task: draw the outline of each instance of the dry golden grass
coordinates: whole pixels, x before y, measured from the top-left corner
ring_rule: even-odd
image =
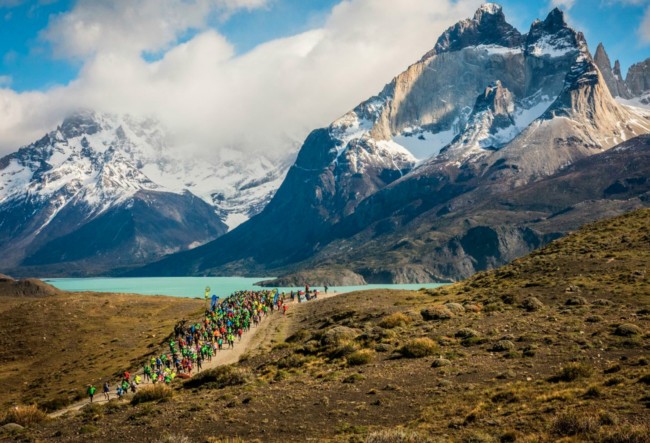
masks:
[[[42,422],[47,419],[47,414],[41,410],[35,405],[29,405],[27,406],[15,406],[10,408],[6,413],[2,420],[2,424],[11,423],[15,423],[24,426],[28,426]]]
[[[56,296],[24,299],[19,305],[12,299],[6,301],[0,294],[0,377],[1,405],[6,407],[22,403],[37,403],[49,410],[57,409],[84,396],[86,385],[90,383],[100,386],[106,380],[112,380],[125,369],[140,369],[146,356],[156,351],[173,329],[174,324],[181,319],[198,316],[204,304],[199,300],[168,297],[83,293],[64,293]]]

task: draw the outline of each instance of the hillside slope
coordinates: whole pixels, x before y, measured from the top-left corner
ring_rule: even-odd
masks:
[[[82,397],[87,383],[94,383],[98,386],[127,369],[139,369],[146,356],[169,335],[178,321],[200,313],[203,306],[202,301],[184,298],[92,293],[69,293],[53,290],[47,296],[33,291],[17,297],[14,289],[17,284],[9,285],[0,283],[0,405],[5,408],[11,405],[36,403],[45,408],[56,409]],[[39,287],[52,288],[39,281]]]
[[[222,441],[227,438],[242,438],[246,441],[377,441],[448,442],[549,441],[646,442],[650,429],[648,385],[650,381],[650,280],[647,273],[650,262],[650,210],[641,210],[586,226],[532,254],[497,270],[481,273],[464,282],[436,290],[410,291],[363,291],[290,307],[289,315],[271,317],[279,332],[236,366],[231,378],[221,378],[223,387],[200,378],[178,389],[170,401],[133,406],[117,403],[92,409],[36,426],[15,437],[57,441],[153,440]]]

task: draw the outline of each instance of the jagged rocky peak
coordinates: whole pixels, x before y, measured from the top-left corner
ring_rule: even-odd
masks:
[[[616,60],[613,69],[613,73],[617,80],[622,81],[623,79],[622,73],[621,70],[620,61],[618,60]]]
[[[637,97],[641,96],[650,91],[650,57],[644,61],[633,65],[632,65],[628,71],[626,82],[632,94]]]
[[[616,61],[614,69],[612,68],[610,59],[602,43],[599,43],[594,57],[594,61],[601,73],[605,81],[612,96],[616,97],[629,98],[631,97],[626,85],[622,78],[620,71],[620,62]]]
[[[68,139],[84,135],[92,135],[102,130],[100,123],[98,122],[96,113],[89,110],[81,110],[71,114],[67,117],[64,120],[60,127],[61,133]]]
[[[439,38],[433,50],[426,54],[424,58],[447,52],[458,51],[469,46],[490,45],[502,46],[511,48],[520,46],[522,42],[522,36],[519,31],[507,22],[501,6],[494,3],[486,3],[479,8],[472,19],[462,20],[446,30]]]
[[[555,8],[548,15],[544,21],[537,20],[532,25],[526,39],[526,54],[539,57],[548,56],[555,58],[574,53],[586,47],[586,42],[582,33],[576,31],[569,27],[565,20],[564,13],[559,9]]]
[[[594,57],[594,60],[598,66],[604,68],[608,71],[612,69],[611,62],[602,42],[598,44]],[[602,68],[601,73],[605,74]]]

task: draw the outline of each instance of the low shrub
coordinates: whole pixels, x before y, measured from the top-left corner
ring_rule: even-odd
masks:
[[[463,443],[494,443],[498,440],[491,434],[481,431],[466,431],[462,436],[460,441]]]
[[[383,318],[377,325],[381,327],[387,329],[392,329],[398,327],[407,325],[411,323],[412,319],[403,313],[402,312],[398,312],[387,316]]]
[[[190,438],[184,435],[180,434],[170,434],[166,433],[155,443],[191,443],[192,441]]]
[[[592,385],[588,387],[589,388],[585,391],[584,396],[586,398],[593,398],[591,399],[599,398],[602,396],[602,392],[599,386],[595,385]]]
[[[544,304],[537,298],[532,296],[525,299],[524,299],[521,305],[522,308],[530,312],[538,311],[544,308]]]
[[[343,344],[334,348],[327,353],[327,356],[332,359],[342,358],[347,356],[351,354],[357,350],[356,346],[351,343],[346,343],[348,344]]]
[[[421,310],[421,314],[424,320],[430,321],[437,320],[447,320],[453,318],[454,314],[446,307],[442,306],[434,306],[434,307]]]
[[[450,302],[444,304],[444,307],[451,311],[454,314],[459,315],[465,313],[465,309],[462,304]]]
[[[588,304],[587,300],[584,297],[580,296],[573,296],[575,297],[571,297],[566,300],[565,305],[570,306],[582,306]]]
[[[432,354],[437,351],[438,347],[436,343],[432,339],[426,337],[422,337],[411,340],[404,345],[400,350],[400,354],[404,357],[411,358],[420,358],[428,356]]]
[[[71,404],[72,402],[71,398],[64,396],[60,396],[48,400],[44,400],[38,404],[39,408],[48,413],[56,411],[65,407]]]
[[[550,379],[549,380],[553,382],[569,382],[574,381],[578,379],[591,377],[590,376],[592,372],[592,368],[585,364],[581,363],[571,363],[566,366],[562,368],[558,374]]]
[[[164,383],[158,383],[153,385],[143,387],[139,389],[131,400],[131,404],[134,405],[166,399],[172,397],[173,393],[172,389]]]
[[[23,426],[30,426],[28,425],[39,423],[47,419],[47,414],[41,410],[35,405],[30,405],[28,406],[16,406],[9,409],[6,413],[2,421],[2,424],[13,423]]]
[[[354,373],[344,378],[342,381],[344,383],[354,384],[358,381],[362,381],[366,379],[366,377],[362,374]]]
[[[347,364],[350,366],[356,366],[363,365],[367,364],[372,361],[374,353],[372,351],[367,349],[356,351],[347,356]]]
[[[643,425],[632,425],[626,424],[609,431],[601,439],[602,443],[647,443],[650,439],[648,436],[650,435],[650,427]]]
[[[469,328],[462,328],[455,333],[455,337],[464,339],[477,337],[481,336],[479,332],[473,329]]]
[[[309,360],[303,356],[298,354],[292,353],[278,360],[276,364],[279,369],[289,369],[302,367]]]
[[[498,393],[494,395],[491,399],[493,403],[514,403],[519,401],[519,399],[517,395],[512,391],[504,391]]]
[[[438,368],[446,366],[451,366],[452,362],[450,360],[443,358],[435,358],[432,363],[432,367],[434,368]]]
[[[512,341],[508,340],[500,340],[494,344],[490,349],[491,351],[496,352],[513,351],[516,347],[514,343]]]
[[[649,373],[640,377],[639,382],[640,383],[648,385],[650,385],[650,373]]]
[[[287,338],[286,338],[285,342],[290,343],[301,343],[305,342],[311,337],[311,333],[307,330],[305,329],[301,329],[296,332]]]
[[[326,346],[339,346],[353,339],[358,335],[357,331],[351,328],[344,326],[334,326],[323,333],[321,337],[321,345]]]
[[[551,432],[555,435],[563,437],[574,436],[585,436],[596,433],[599,428],[598,420],[592,415],[570,411],[557,416],[554,420],[551,427]]]
[[[367,443],[427,443],[431,441],[430,438],[416,432],[400,429],[387,429],[379,431],[371,432],[367,437],[365,441]]]
[[[197,374],[185,382],[183,386],[188,389],[193,388],[203,387],[211,389],[221,389],[225,387],[245,384],[252,381],[252,374],[247,370],[236,367],[232,365],[226,365],[204,371]]]
[[[642,333],[642,329],[637,326],[633,324],[622,324],[617,326],[614,332],[615,335],[625,337],[631,337],[643,334]]]

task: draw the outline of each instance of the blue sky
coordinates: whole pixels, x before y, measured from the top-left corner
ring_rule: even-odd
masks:
[[[52,44],[41,35],[52,17],[69,11],[76,5],[73,0],[38,0],[22,2],[18,0],[0,0],[0,56],[0,82],[17,91],[46,90],[57,84],[66,84],[76,78],[84,63],[79,58],[54,56]],[[340,0],[272,0],[260,8],[236,10],[227,16],[213,17],[208,21],[208,25],[218,30],[234,47],[237,54],[245,53],[261,43],[301,33],[322,26],[333,8]],[[642,0],[566,0],[554,2],[567,10],[571,24],[585,32],[592,52],[599,41],[604,42],[611,59],[621,59],[624,71],[633,63],[650,57],[650,42],[643,41],[637,32],[650,2]],[[524,33],[535,18],[544,16],[550,9],[552,1],[546,0],[522,1],[516,0],[503,0],[501,3],[510,21]],[[190,30],[178,39],[187,39],[194,33]],[[157,55],[148,54],[153,59]]]

